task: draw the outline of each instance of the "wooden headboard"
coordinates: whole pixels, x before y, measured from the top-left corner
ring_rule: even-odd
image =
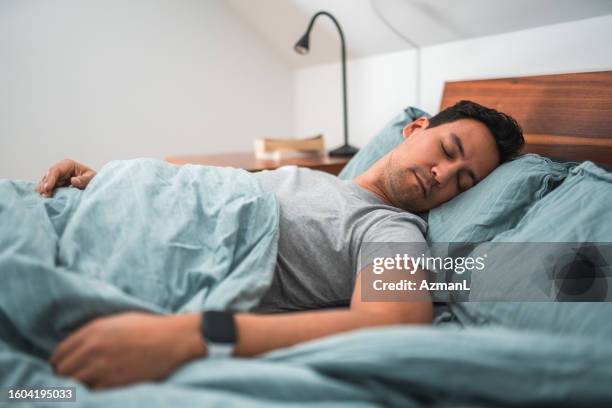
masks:
[[[589,160],[612,164],[612,71],[565,74],[479,80],[446,82],[440,109],[450,106],[463,99],[467,99],[498,110],[513,116],[523,127],[526,144],[524,152],[536,153],[550,157],[574,160]]]

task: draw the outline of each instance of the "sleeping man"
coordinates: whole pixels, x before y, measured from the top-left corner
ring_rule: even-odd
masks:
[[[188,361],[207,356],[230,355],[248,357],[321,337],[365,327],[405,324],[429,324],[432,320],[432,302],[424,292],[419,301],[395,302],[362,301],[357,259],[363,242],[424,242],[425,222],[414,214],[436,207],[475,185],[499,165],[517,155],[524,142],[520,127],[510,116],[468,101],[462,101],[429,119],[422,117],[403,127],[404,141],[352,181],[344,181],[326,173],[292,166],[254,174],[263,188],[274,193],[280,208],[278,250],[276,268],[272,284],[254,310],[238,313],[214,311],[163,316],[136,312],[122,313],[92,320],[59,343],[49,361],[57,374],[72,377],[96,389],[163,378]],[[83,189],[96,174],[93,170],[72,160],[64,160],[51,167],[36,189],[44,197],[51,197],[55,187],[71,185]]]

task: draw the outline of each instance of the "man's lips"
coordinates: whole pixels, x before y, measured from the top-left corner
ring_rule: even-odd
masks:
[[[427,188],[425,187],[425,183],[422,181],[417,172],[413,170],[416,179],[419,185],[420,186],[424,197],[426,197],[428,192]]]

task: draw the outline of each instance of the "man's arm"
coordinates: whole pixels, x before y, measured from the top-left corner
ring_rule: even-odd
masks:
[[[358,273],[355,284],[349,309],[311,311],[266,315],[260,315],[245,313],[236,315],[236,320],[238,335],[238,341],[235,352],[237,356],[252,356],[276,349],[291,346],[306,341],[342,332],[368,327],[402,324],[430,324],[433,317],[433,310],[431,301],[427,293],[415,293],[415,297],[423,301],[389,302],[370,302],[362,300],[361,279]],[[421,280],[423,275],[419,273],[414,275],[414,280]]]
[[[59,344],[49,360],[58,374],[72,377],[95,388],[107,388],[140,381],[163,379],[182,364],[208,354],[200,331],[201,313],[194,313],[166,316],[158,316],[140,313],[125,313],[94,320],[77,331]],[[417,293],[419,301],[395,302],[373,302],[361,301],[361,280],[358,274],[349,309],[309,311],[264,315],[239,312],[236,316],[238,339],[235,351],[236,356],[248,357],[329,335],[361,328],[399,324],[429,324],[432,320],[433,309],[427,293]],[[423,276],[418,273],[413,276],[418,282]]]

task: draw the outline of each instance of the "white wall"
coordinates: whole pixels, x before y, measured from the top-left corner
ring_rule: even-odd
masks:
[[[401,107],[414,100],[414,80],[415,76],[414,51],[403,52],[365,58],[352,61],[347,65],[349,128],[350,144],[363,145],[379,127],[397,113]],[[342,106],[341,69],[339,64],[326,64],[315,67],[297,70],[295,74],[296,107],[296,135],[303,137],[323,132],[329,149],[341,144],[343,136],[342,117]]]
[[[107,161],[115,159],[227,151],[250,150],[255,136],[290,136],[294,129],[293,73],[280,55],[222,0],[116,0],[94,1],[70,0],[1,0],[0,5],[0,178],[38,179],[50,164],[65,157],[71,157],[98,168]]]
[[[274,46],[224,0],[53,0],[0,0],[0,178],[37,179],[50,164],[65,157],[73,157],[97,168],[111,159],[250,150],[255,136],[306,136],[324,132],[330,149],[342,143],[342,117],[340,64],[335,63],[293,70]],[[427,47],[421,50],[420,106],[431,113],[437,112],[444,81],[454,80],[612,69],[612,15],[602,17]],[[362,147],[378,129],[403,107],[416,104],[416,52],[409,50],[349,61],[349,129],[352,143]],[[313,45],[311,55],[300,58],[316,58],[317,48]]]
[[[602,70],[612,70],[612,15],[486,37],[455,42],[423,48],[421,52],[420,107],[433,114],[437,112],[442,94],[444,81]],[[348,67],[349,89],[349,127],[351,143],[361,147],[395,114],[408,105],[416,105],[415,82],[415,50],[396,53],[350,61]],[[324,132],[331,148],[342,142],[342,107],[340,93],[340,67],[338,63],[300,69],[295,75],[296,103],[296,132],[303,135],[319,131]]]

